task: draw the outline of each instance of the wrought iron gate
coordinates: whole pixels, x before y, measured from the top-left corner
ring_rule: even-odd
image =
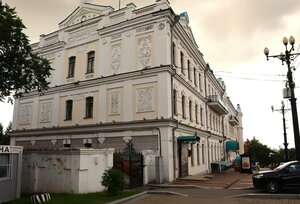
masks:
[[[143,155],[135,150],[133,147],[133,144],[131,140],[126,144],[127,146],[123,152],[115,152],[113,158],[113,164],[114,168],[120,169],[123,172],[125,185],[126,185],[130,188],[138,187],[139,186],[143,186]]]

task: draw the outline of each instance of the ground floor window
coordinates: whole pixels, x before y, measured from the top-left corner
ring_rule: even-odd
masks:
[[[9,178],[11,177],[11,155],[9,154],[0,154],[0,179]]]

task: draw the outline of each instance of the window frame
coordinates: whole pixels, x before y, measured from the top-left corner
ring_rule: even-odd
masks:
[[[93,111],[94,97],[90,96],[88,97],[86,97],[86,105],[85,114],[85,118],[93,118]]]
[[[75,72],[76,60],[76,56],[71,56],[70,58],[69,56],[68,67],[68,78],[71,78],[75,76]]]
[[[73,105],[73,100],[67,100],[66,103],[66,109],[65,116],[65,120],[72,120]]]
[[[0,180],[2,180],[11,179],[12,177],[12,159],[13,155],[11,154],[0,154],[0,157],[5,157],[6,155],[7,159],[7,162],[4,162],[4,164],[2,164],[0,162]],[[1,174],[1,170],[2,172],[1,168],[2,170],[3,168],[3,177]]]
[[[95,55],[95,51],[91,51],[87,53],[87,67],[86,74],[94,73],[94,69]]]
[[[185,106],[185,102],[186,100],[184,95],[182,95],[182,101],[181,99],[182,107],[182,116],[185,120],[186,118],[186,113]]]

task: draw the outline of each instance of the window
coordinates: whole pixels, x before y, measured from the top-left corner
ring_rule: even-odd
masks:
[[[180,63],[181,69],[181,73],[184,74],[184,55],[182,51],[180,53]]]
[[[201,106],[200,111],[200,117],[201,125],[203,125],[203,108]]]
[[[9,154],[0,154],[0,180],[6,178],[11,178],[11,157],[10,159],[11,155]]]
[[[204,144],[202,144],[202,162],[204,165],[205,161],[205,153],[204,155],[205,151],[204,148]]]
[[[191,164],[193,167],[195,163],[194,162],[194,145],[192,142],[191,147]]]
[[[194,84],[197,88],[196,74],[196,68],[194,66]]]
[[[92,118],[93,116],[93,97],[87,97],[86,100],[86,114],[85,118]]]
[[[189,104],[189,115],[190,121],[193,121],[192,114],[192,102],[190,99]]]
[[[198,110],[198,106],[196,103],[195,108],[195,119],[197,124],[199,124]]]
[[[75,69],[76,58],[77,57],[73,56],[69,58],[69,66],[68,73],[68,77],[74,77]]]
[[[201,75],[200,72],[198,78],[199,76],[199,86],[201,92],[202,90],[202,84]]]
[[[185,97],[186,96],[182,95],[182,117],[185,118],[186,118],[185,109]]]
[[[172,48],[172,58],[173,56],[172,61],[173,65],[176,65],[176,46],[174,42],[173,41]]]
[[[72,120],[72,115],[73,101],[71,100],[67,100],[66,103],[66,115],[65,120]]]
[[[87,73],[93,73],[94,71],[94,65],[95,53],[94,51],[90,51],[87,55],[88,55],[87,68]]]
[[[200,146],[201,145],[197,144],[197,163],[199,166],[200,162],[200,148],[199,150]]]
[[[177,110],[178,112],[177,107],[177,92],[174,88],[173,93],[173,98],[174,108],[173,106],[174,110],[173,109],[174,113],[175,114],[177,115],[178,114]]]
[[[188,59],[187,64],[188,78],[191,82],[192,81],[191,76],[191,72],[190,68],[191,70],[190,66],[190,62]]]

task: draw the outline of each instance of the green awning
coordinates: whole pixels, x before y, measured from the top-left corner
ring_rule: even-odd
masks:
[[[194,136],[180,136],[176,139],[179,141],[189,142],[193,142],[200,141],[200,137],[196,135],[192,135]]]
[[[226,144],[226,151],[235,151],[239,150],[239,143],[236,141],[227,141]]]

